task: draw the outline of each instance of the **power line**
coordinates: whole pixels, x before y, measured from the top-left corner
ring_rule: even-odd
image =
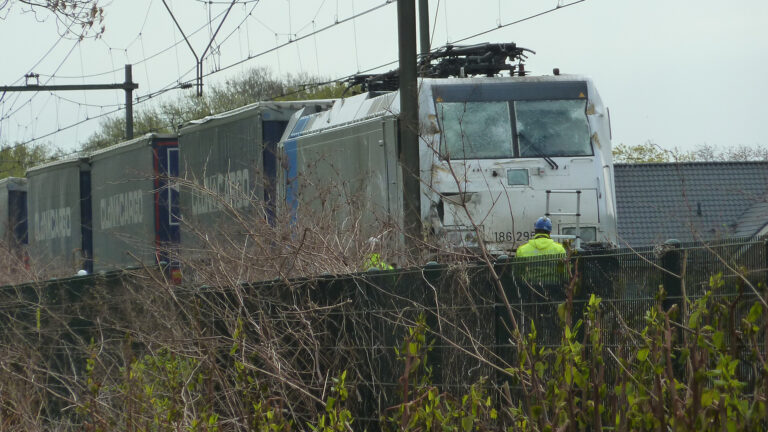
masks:
[[[249,55],[243,59],[203,75],[203,77],[208,77],[283,48],[291,44],[326,31],[336,26],[378,10],[394,2],[394,0],[386,0],[385,2],[313,31],[287,42],[253,55]],[[586,1],[587,0],[577,0],[567,4],[559,4],[553,8],[470,35],[458,39],[453,43],[458,43],[545,15]],[[394,60],[361,71],[338,78],[321,82],[298,85],[300,89],[281,95],[276,98],[288,96],[333,83],[343,81],[361,73],[366,73],[396,64],[398,60]],[[187,87],[190,83],[181,81],[182,77],[190,73],[195,68],[192,68],[170,84],[160,90],[136,97],[136,104],[142,103],[171,90]],[[120,112],[121,108],[117,109],[84,119],[72,124],[62,127],[55,131],[19,143],[10,148],[28,144],[38,140],[43,139],[91,120]],[[176,46],[181,42],[175,44],[143,60],[143,62],[166,51]],[[236,27],[239,28],[246,21],[247,17]],[[98,107],[103,108],[116,105],[105,105]],[[3,116],[0,120],[6,119],[10,116]],[[204,26],[195,31],[195,33],[206,27]],[[260,0],[253,0],[257,4]],[[202,3],[205,0],[196,0]],[[229,39],[232,33],[225,40]],[[31,100],[22,105],[28,104]]]
[[[225,67],[213,71],[201,76],[206,77],[221,72],[250,60],[267,54],[283,48],[294,42],[316,35],[338,25],[360,17],[377,10],[393,2],[393,0],[388,0],[379,5],[341,20],[337,20],[333,23],[305,35],[299,36],[283,44],[280,44],[273,48],[254,55],[250,55],[245,59]],[[106,72],[86,75],[62,77],[54,74],[50,75],[40,75],[48,78],[49,80],[55,77],[62,79],[81,79],[91,77],[95,77],[118,72],[121,69],[114,69]],[[182,41],[178,41],[172,45],[134,64],[141,64],[162,54],[177,46]],[[245,3],[256,3],[244,20],[240,22],[236,29],[225,38],[225,42],[243,24],[252,13],[259,0],[245,1]],[[34,96],[31,96],[30,100],[11,113],[0,118],[0,121],[8,118],[12,116],[29,103]],[[209,24],[204,24],[189,35],[193,35],[206,28]],[[266,28],[273,32],[267,25],[263,23],[257,18],[254,18]],[[217,19],[226,12],[221,12],[213,18]],[[324,1],[314,16],[317,16],[325,1]],[[134,41],[141,38],[141,32]],[[60,68],[63,63],[63,61],[56,70]],[[224,2],[229,5],[232,2]]]
[[[45,134],[29,140],[21,142],[9,147],[10,148],[14,148],[28,144],[48,137],[80,125],[88,121],[109,115],[122,111],[122,108],[117,108],[117,109],[104,113],[91,117],[87,117],[84,119],[66,126],[62,127],[55,131],[51,132]]]
[[[92,78],[116,73],[122,71],[122,68],[117,68],[112,70],[80,76],[62,76],[39,74],[42,77],[46,77],[62,79],[71,79]],[[183,42],[181,40],[147,57],[132,63],[134,66],[142,64],[159,56],[176,47]],[[128,48],[140,38],[140,32],[129,45],[127,48],[113,48],[102,38],[101,40],[107,45],[108,49],[118,51],[127,51]],[[189,36],[193,36],[203,30],[208,26],[207,22],[189,34]],[[224,12],[221,12],[213,18],[215,19],[219,18]],[[259,0],[246,1],[248,3]]]
[[[521,23],[553,12],[583,2],[587,0],[577,0],[567,4],[560,5],[559,1],[557,6],[551,9],[517,20],[505,24],[501,24],[496,27],[453,41],[453,43],[459,43],[475,37],[487,34],[509,26]]]
[[[291,44],[307,38],[349,21],[365,15],[396,2],[393,0],[386,0],[385,2],[379,5],[341,20],[335,22],[305,35],[299,36],[292,40],[261,52],[254,55],[250,55],[246,58],[212,72],[202,75],[205,77],[221,72],[261,56],[268,54],[285,47]]]
[[[81,41],[77,40],[70,50],[66,55],[62,61],[60,62],[55,71],[57,71],[62,67],[64,63],[69,57],[77,46],[78,46]],[[4,120],[9,118],[19,111],[21,107],[17,110],[12,112],[11,114],[0,117],[0,121]],[[28,101],[29,103],[38,93],[31,95]],[[47,84],[52,78],[47,79],[44,84]],[[10,107],[13,109],[13,106]]]

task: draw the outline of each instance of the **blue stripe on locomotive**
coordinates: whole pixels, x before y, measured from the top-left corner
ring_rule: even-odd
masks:
[[[275,221],[276,192],[277,178],[277,145],[280,140],[287,125],[288,121],[264,121],[262,127],[262,134],[263,150],[262,152],[264,184],[264,194],[263,198],[266,205],[267,218],[269,225],[274,225]]]
[[[309,119],[308,117],[302,117],[297,122],[288,139],[284,144],[284,149],[287,161],[286,192],[286,203],[291,215],[290,216],[291,224],[296,223],[298,203],[298,187],[299,183],[298,178],[298,153],[297,142],[295,137],[303,131],[307,124]]]

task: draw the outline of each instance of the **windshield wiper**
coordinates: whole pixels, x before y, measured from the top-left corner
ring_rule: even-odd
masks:
[[[559,169],[559,165],[549,156],[545,155],[540,149],[533,141],[527,140],[529,144],[529,147],[534,150],[537,156],[545,160],[552,169],[555,170]],[[520,137],[525,137],[520,131],[517,134],[518,140],[518,144],[520,141]]]

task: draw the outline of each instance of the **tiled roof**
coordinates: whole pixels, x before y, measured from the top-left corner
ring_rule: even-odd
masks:
[[[621,243],[633,246],[641,246],[661,243],[672,238],[685,242],[701,239],[708,240],[732,236],[753,236],[768,224],[768,162],[697,162],[687,163],[615,164],[615,181],[618,229]]]

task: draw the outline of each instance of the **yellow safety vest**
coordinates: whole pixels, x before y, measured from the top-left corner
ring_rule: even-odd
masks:
[[[543,259],[550,257],[554,258],[558,255],[565,256],[566,252],[562,245],[554,241],[546,234],[536,234],[533,239],[517,249],[516,258],[529,258],[527,261],[531,261],[524,269],[521,274],[526,281],[531,282],[554,283],[560,283],[564,281],[565,273],[565,268],[562,262],[555,263],[549,260]],[[531,260],[530,258],[537,258],[537,257],[543,260]]]
[[[365,271],[371,268],[374,268],[382,270],[393,270],[393,267],[381,259],[380,254],[376,253],[370,254],[365,262],[363,270]]]
[[[566,252],[563,246],[550,238],[548,234],[536,234],[533,239],[517,249],[516,256],[520,258],[528,257],[532,257],[551,254],[565,254]]]

